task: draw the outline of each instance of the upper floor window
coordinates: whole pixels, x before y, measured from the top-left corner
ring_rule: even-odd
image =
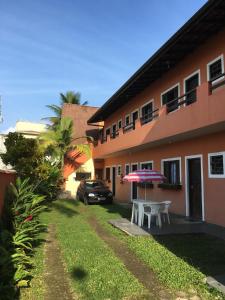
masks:
[[[111,136],[113,138],[115,138],[117,134],[117,124],[116,123],[112,125]]]
[[[196,101],[197,92],[196,88],[199,86],[200,82],[200,70],[196,72],[189,76],[185,79],[184,80],[184,94],[186,94],[185,100],[186,100],[185,104],[188,105]]]
[[[106,128],[106,136],[110,135],[110,128]]]
[[[220,79],[220,75],[224,73],[224,61],[223,54],[207,64],[207,73],[208,81],[213,81],[217,79]]]
[[[164,92],[161,96],[161,99],[162,105],[166,105],[167,107],[167,111],[169,112],[173,112],[171,111],[177,110],[179,105],[178,106],[179,100],[178,102],[179,92],[179,86],[177,83],[177,85]]]
[[[138,110],[135,110],[135,111],[131,113],[132,118],[132,122],[134,122],[138,119],[139,115],[139,114]]]
[[[142,162],[140,163],[140,167],[142,170],[147,169],[148,170],[152,170],[153,168],[153,162],[152,161],[148,161],[146,162]]]
[[[225,152],[221,152],[217,153],[212,153],[208,154],[208,161],[209,177],[214,178],[225,178]]]
[[[129,123],[130,125],[130,115],[126,115],[125,118],[125,125],[126,127]]]
[[[122,120],[119,120],[118,123],[118,129],[121,129],[122,127]]]
[[[166,182],[170,184],[180,184],[181,182],[181,159],[179,158],[176,158],[172,159],[168,159],[162,160],[162,165],[163,173],[166,178]]]
[[[153,115],[153,101],[151,101],[145,104],[141,107],[141,123],[144,124],[149,122],[152,121]]]

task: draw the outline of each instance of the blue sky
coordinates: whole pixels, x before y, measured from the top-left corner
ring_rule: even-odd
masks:
[[[174,33],[207,1],[203,0],[87,0],[24,0],[16,1],[0,0],[0,94],[3,100],[3,112],[4,122],[0,126],[1,132],[15,126],[17,120],[39,121],[43,117],[51,115],[50,111],[44,106],[59,103],[59,93],[69,90],[80,91],[83,101],[88,99],[89,105],[100,106]]]

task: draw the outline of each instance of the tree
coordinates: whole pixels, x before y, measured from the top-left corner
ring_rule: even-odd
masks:
[[[28,176],[32,179],[35,175],[35,170],[40,162],[41,160],[41,154],[38,148],[37,140],[33,139],[28,139],[24,138],[21,134],[14,132],[10,132],[7,137],[5,141],[6,153],[0,155],[4,164],[8,165],[9,163],[17,172],[18,176],[24,178]]]
[[[60,122],[62,113],[62,108],[63,104],[67,103],[72,104],[76,104],[81,105],[80,100],[81,96],[80,93],[76,93],[72,91],[69,91],[65,93],[66,94],[60,93],[60,106],[52,104],[53,105],[47,105],[48,108],[54,112],[55,115],[56,116],[44,118],[51,121],[50,122],[53,124],[51,125],[54,129]],[[88,103],[88,101],[86,101],[81,104],[83,105],[87,105]]]
[[[37,187],[37,192],[41,194],[41,195],[45,195],[48,200],[54,199],[58,193],[61,181],[61,170],[59,169],[57,164],[55,164],[47,159],[46,154],[40,147],[38,140],[25,138],[19,133],[13,132],[14,133],[9,133],[5,141],[6,153],[0,155],[3,161],[6,165],[9,164],[17,171],[17,175],[22,179],[29,178],[29,182]]]
[[[65,117],[60,120],[60,122],[55,128],[51,128],[40,136],[40,138],[41,144],[43,149],[48,152],[54,157],[58,158],[61,164],[61,168],[63,169],[64,165],[65,155],[71,150],[72,150],[76,149],[79,153],[83,153],[89,156],[91,155],[90,151],[91,152],[89,144],[79,144],[73,145],[72,142],[79,139],[84,137],[80,137],[79,138],[73,139],[72,135],[73,131],[73,123],[71,119],[67,117]],[[89,140],[91,140],[91,138],[89,137],[85,137]]]

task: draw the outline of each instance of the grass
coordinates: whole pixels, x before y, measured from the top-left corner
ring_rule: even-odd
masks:
[[[135,299],[141,299],[146,292],[144,288],[132,274],[130,274],[120,260],[116,257],[112,251],[96,234],[86,221],[84,215],[81,214],[74,202],[61,200],[54,203],[52,212],[48,214],[48,219],[57,226],[57,235],[63,254],[68,273],[71,279],[71,284],[75,292],[79,297],[79,299],[116,299],[130,298]]]
[[[43,280],[44,264],[44,241],[46,234],[47,233],[44,233],[40,234],[40,243],[38,247],[36,249],[34,253],[33,260],[33,268],[31,272],[33,278],[31,279],[30,286],[29,288],[22,288],[20,292],[20,300],[43,300],[44,298],[44,284]],[[42,219],[44,216],[43,214]]]
[[[159,280],[173,291],[182,291],[187,292],[194,289],[202,299],[225,299],[221,294],[213,289],[209,289],[203,282],[205,276],[225,273],[225,242],[216,238],[202,234],[196,235],[187,235],[161,236],[156,239],[143,237],[129,237],[109,224],[107,220],[123,217],[130,217],[130,211],[123,207],[116,205],[109,205],[105,206],[95,205],[85,206],[81,203],[65,201],[60,200],[55,202],[51,212],[45,213],[43,217],[45,221],[56,224],[57,228],[57,236],[60,243],[69,276],[71,280],[71,286],[80,299],[143,299],[146,291],[133,275],[129,273],[125,267],[106,244],[100,239],[89,225],[86,219],[93,214],[105,229],[119,239],[123,240],[130,249],[147,265],[154,271]],[[34,278],[31,283],[33,289],[27,289],[22,295],[21,299],[34,300],[43,300],[43,284],[42,280],[43,264],[43,245],[38,250],[35,257],[37,268],[34,272]]]
[[[123,207],[117,205],[109,206],[99,206],[89,206],[88,210],[95,214],[100,223],[110,232],[119,238],[123,239],[131,250],[154,271],[160,281],[173,290],[180,290],[188,292],[190,290],[196,290],[199,295],[204,299],[225,299],[221,294],[213,289],[209,289],[207,285],[203,283],[204,278],[209,275],[225,274],[225,241],[204,234],[192,235],[183,235],[161,236],[156,239],[143,237],[130,237],[124,235],[107,223],[109,219],[124,217],[130,217],[131,212]]]

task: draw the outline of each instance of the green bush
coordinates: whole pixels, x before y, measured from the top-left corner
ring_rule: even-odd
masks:
[[[39,214],[47,208],[44,204],[45,198],[46,197],[36,194],[35,189],[38,188],[29,183],[29,179],[22,180],[18,178],[15,185],[12,184],[8,193],[7,194],[7,198],[5,202],[4,215],[1,225],[0,244],[1,244],[0,251],[0,270],[1,276],[0,295],[4,295],[4,299],[16,299],[16,294],[20,287],[28,286],[31,277],[30,270],[32,266],[32,260],[33,250],[37,243],[39,233],[45,229],[45,225],[40,223],[39,218]]]

